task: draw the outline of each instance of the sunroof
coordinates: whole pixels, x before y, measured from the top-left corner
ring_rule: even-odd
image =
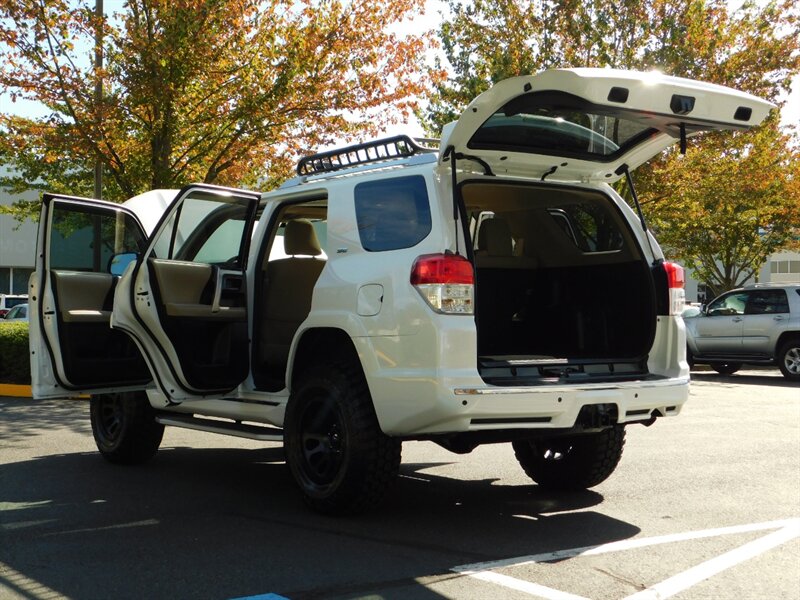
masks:
[[[629,119],[618,109],[611,110],[588,104],[578,97],[561,92],[536,92],[517,97],[509,102],[482,124],[468,143],[468,148],[498,150],[564,156],[597,161],[611,160],[628,149],[657,132],[648,124],[642,122],[641,115],[632,114]]]

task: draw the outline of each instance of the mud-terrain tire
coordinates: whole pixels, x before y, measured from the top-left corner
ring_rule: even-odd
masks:
[[[601,432],[536,440],[519,440],[512,443],[517,460],[527,475],[539,485],[545,488],[556,490],[580,490],[596,486],[611,475],[620,461],[625,441],[625,429],[623,425],[616,425]]]
[[[800,381],[800,338],[792,338],[782,345],[778,351],[777,360],[778,365],[784,377],[792,381]]]
[[[301,376],[289,400],[284,422],[284,440],[286,459],[294,479],[309,506],[319,512],[332,515],[361,513],[380,503],[397,477],[401,460],[401,442],[384,434],[380,428],[365,379],[359,365],[347,362],[313,366]]]
[[[710,366],[713,370],[722,375],[731,375],[735,373],[741,369],[743,363],[731,362],[726,363],[710,363]]]
[[[108,394],[92,395],[90,401],[90,415],[93,434],[98,449],[105,459],[116,464],[140,464],[149,460],[156,454],[163,437],[164,426],[155,421],[156,414],[144,392],[122,392]]]

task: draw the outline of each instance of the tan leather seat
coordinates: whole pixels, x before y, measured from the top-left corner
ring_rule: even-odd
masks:
[[[478,231],[478,246],[475,252],[475,266],[479,269],[528,269],[535,268],[538,264],[538,260],[532,257],[518,255],[515,251],[515,243],[507,220],[497,217],[483,220]],[[516,250],[522,250],[518,246]]]
[[[285,371],[288,355],[293,338],[299,326],[307,317],[310,311],[314,287],[326,261],[319,257],[322,253],[318,238],[310,221],[297,219],[287,223],[284,234],[284,250],[290,257],[268,262],[264,272],[264,284],[266,308],[265,315],[261,322],[260,339],[261,358],[272,373]]]

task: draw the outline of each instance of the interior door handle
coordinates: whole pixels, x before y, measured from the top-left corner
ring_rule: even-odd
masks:
[[[212,314],[220,311],[221,296],[222,290],[222,270],[214,264],[212,274],[215,281],[214,292],[211,308]]]

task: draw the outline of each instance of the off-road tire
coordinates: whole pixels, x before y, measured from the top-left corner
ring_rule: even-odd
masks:
[[[284,440],[286,459],[294,480],[299,487],[307,504],[316,511],[326,514],[353,514],[363,512],[379,503],[396,480],[401,460],[401,442],[384,434],[380,428],[365,379],[359,365],[347,361],[313,366],[299,378],[288,404],[284,422]]]
[[[625,441],[625,429],[623,425],[616,425],[600,432],[534,440],[519,440],[512,443],[517,460],[527,475],[539,485],[545,488],[556,490],[582,490],[598,485],[611,475],[620,461]]]
[[[780,348],[776,357],[778,365],[784,377],[792,381],[800,381],[800,338],[792,338],[783,344]]]
[[[735,373],[741,369],[743,363],[734,362],[722,363],[716,362],[718,363],[710,363],[710,366],[713,370],[722,375],[731,375]]]
[[[122,392],[109,394],[93,395],[90,400],[90,413],[92,429],[97,448],[105,459],[116,464],[138,464],[148,461],[156,454],[163,436],[164,426],[155,421],[156,414],[144,392]]]

